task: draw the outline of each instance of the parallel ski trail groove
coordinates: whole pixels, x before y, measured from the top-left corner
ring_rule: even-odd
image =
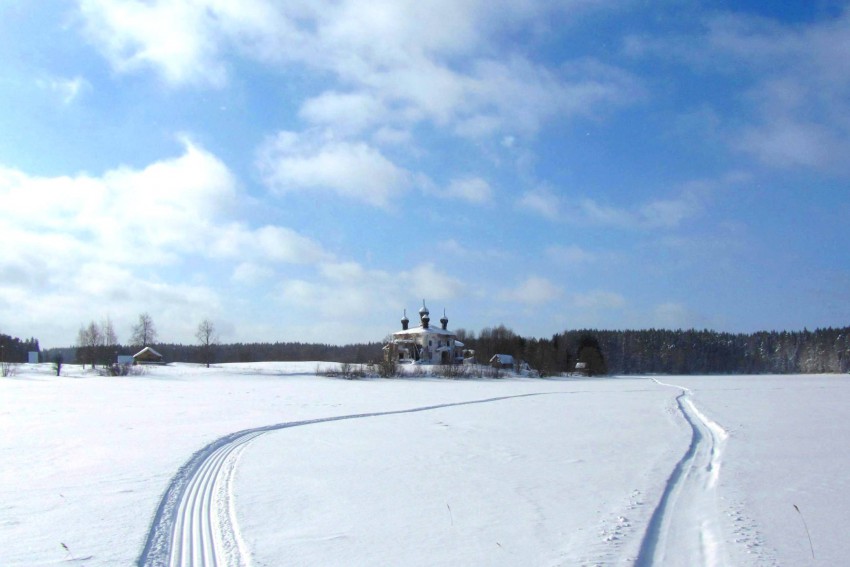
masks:
[[[691,399],[691,391],[684,387],[663,383],[654,379],[657,384],[680,389],[681,393],[676,398],[679,410],[691,428],[692,434],[688,449],[676,465],[665,485],[662,495],[645,532],[635,564],[636,567],[647,567],[653,565],[673,565],[715,567],[723,564],[723,559],[721,551],[722,541],[718,533],[718,518],[715,489],[719,477],[724,447],[728,434],[723,428],[700,412]]]
[[[235,524],[231,502],[216,502],[217,487],[224,477],[228,477],[229,461],[236,458],[247,443],[264,433],[288,428],[328,422],[421,412],[444,408],[493,402],[535,396],[576,392],[538,392],[426,406],[400,410],[344,415],[289,422],[249,429],[225,435],[196,452],[177,472],[170,482],[158,506],[137,564],[141,567],[181,567],[193,565],[237,567],[246,564],[242,543]]]

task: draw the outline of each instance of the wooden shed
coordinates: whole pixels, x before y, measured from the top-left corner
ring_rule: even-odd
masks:
[[[163,356],[151,347],[145,347],[133,356],[134,364],[163,364]]]
[[[514,358],[512,355],[502,354],[495,354],[489,361],[490,365],[495,368],[508,369],[513,369],[514,365]]]

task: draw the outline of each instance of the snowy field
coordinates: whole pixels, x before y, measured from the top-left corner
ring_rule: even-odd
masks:
[[[345,380],[315,376],[316,363],[227,364],[208,369],[188,364],[149,368],[144,376],[102,378],[69,365],[57,379],[48,365],[20,365],[17,375],[0,381],[0,566],[75,565],[280,565],[640,565],[846,565],[846,531],[850,521],[850,422],[845,417],[850,400],[850,377],[839,375],[450,380],[425,378]]]

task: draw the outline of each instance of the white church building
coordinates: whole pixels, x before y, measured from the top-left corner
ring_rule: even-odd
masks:
[[[440,327],[432,327],[430,323],[430,315],[423,299],[423,306],[419,311],[420,325],[412,328],[409,327],[410,322],[406,315],[406,309],[401,320],[402,329],[394,333],[390,342],[384,346],[384,355],[388,360],[393,359],[402,364],[410,363],[425,364],[461,364],[463,360],[463,354],[464,344],[456,339],[456,335],[447,328],[448,322],[445,312],[440,320]]]

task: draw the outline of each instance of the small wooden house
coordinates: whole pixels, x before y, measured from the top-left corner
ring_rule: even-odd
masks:
[[[163,364],[163,356],[151,347],[145,347],[133,356],[134,364]]]
[[[512,355],[502,354],[495,354],[489,361],[490,365],[495,368],[508,369],[513,369],[514,365],[514,358]]]

